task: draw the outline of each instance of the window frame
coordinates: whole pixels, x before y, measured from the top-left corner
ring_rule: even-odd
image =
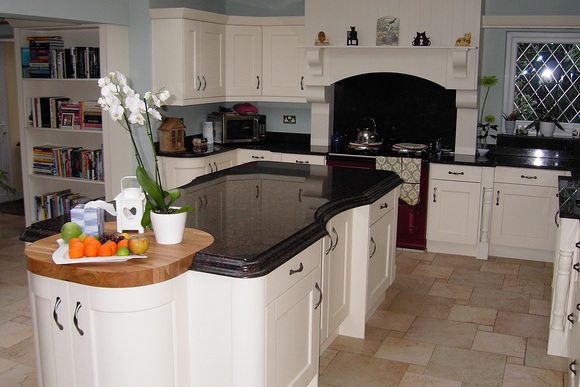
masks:
[[[507,31],[506,38],[506,44],[504,90],[503,112],[511,112],[513,108],[513,103],[515,91],[515,61],[517,53],[517,43],[561,43],[580,44],[580,32],[564,32],[551,30],[553,31]],[[566,132],[556,131],[555,136],[571,136],[573,128],[580,131],[580,124],[566,123],[562,123]],[[525,125],[529,124],[532,121],[520,121]]]

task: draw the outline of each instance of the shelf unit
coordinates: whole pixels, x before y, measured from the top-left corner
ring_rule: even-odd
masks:
[[[36,222],[35,196],[66,189],[91,198],[103,197],[107,200],[113,200],[120,190],[120,181],[123,176],[134,175],[133,161],[128,134],[116,123],[109,119],[108,114],[104,113],[102,130],[49,128],[31,127],[27,118],[28,111],[27,104],[31,97],[44,97],[63,96],[75,101],[90,100],[98,100],[100,93],[96,78],[87,79],[35,78],[23,77],[21,57],[21,48],[28,46],[27,36],[62,36],[66,48],[76,46],[87,47],[91,46],[100,48],[100,66],[101,76],[111,71],[120,71],[129,77],[128,42],[128,30],[126,26],[95,24],[88,25],[52,24],[42,24],[30,21],[17,21],[13,24],[14,30],[17,71],[17,85],[19,108],[19,122],[26,225]],[[33,173],[33,147],[45,144],[103,150],[103,159],[104,181],[44,175]]]

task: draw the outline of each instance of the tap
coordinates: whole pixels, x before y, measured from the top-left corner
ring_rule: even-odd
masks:
[[[371,117],[367,117],[369,116],[365,117],[364,116],[363,120],[369,119],[370,120],[373,122],[374,130],[373,128],[373,132],[376,136],[377,132],[377,128],[375,120]]]

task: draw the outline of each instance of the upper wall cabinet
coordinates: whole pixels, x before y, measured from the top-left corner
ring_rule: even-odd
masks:
[[[225,93],[225,26],[219,23],[205,22],[183,18],[152,19],[153,89],[167,88],[175,97],[174,105],[187,105],[199,103],[220,102],[224,99]]]
[[[153,83],[155,89],[165,87],[177,97],[173,105],[187,105],[228,101],[246,101],[305,102],[304,75],[306,60],[303,45],[304,17],[251,17],[229,16],[182,8],[151,9],[153,41]]]

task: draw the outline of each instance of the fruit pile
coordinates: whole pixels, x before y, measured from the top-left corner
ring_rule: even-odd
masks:
[[[127,256],[131,254],[144,254],[150,244],[144,235],[130,235],[126,233],[104,233],[98,236],[90,236],[82,233],[81,227],[77,224],[73,222],[66,222],[61,229],[61,237],[63,241],[69,244],[68,257],[73,259],[93,257]]]

